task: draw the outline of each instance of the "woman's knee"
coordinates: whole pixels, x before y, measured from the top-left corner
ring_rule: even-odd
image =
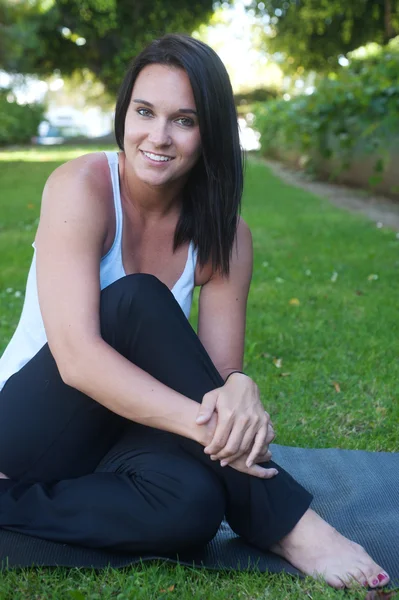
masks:
[[[136,304],[140,302],[143,306],[147,306],[160,295],[164,295],[169,291],[166,285],[161,282],[158,278],[150,274],[140,273],[125,276],[117,280],[105,288],[101,292],[101,304],[107,306],[110,304],[113,306],[117,303],[124,303],[128,306],[133,302]]]
[[[149,317],[152,319],[156,317],[163,318],[163,312],[168,310],[168,302],[174,301],[173,296],[167,286],[154,276],[149,274],[132,274],[119,279],[101,291],[100,302],[100,320],[102,337],[112,345],[117,341],[116,336],[119,328],[124,338],[128,322],[134,329],[134,324],[139,324]]]

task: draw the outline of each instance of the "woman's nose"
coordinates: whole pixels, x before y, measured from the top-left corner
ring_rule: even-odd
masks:
[[[168,125],[165,121],[158,120],[153,123],[148,135],[148,140],[155,146],[169,146],[171,143],[171,137],[169,132]]]

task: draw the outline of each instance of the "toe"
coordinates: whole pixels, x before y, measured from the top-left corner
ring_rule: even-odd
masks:
[[[364,586],[368,586],[368,583],[367,578],[363,572],[360,568],[356,568],[351,572],[349,574],[351,581],[351,583],[355,585],[355,586],[359,584],[364,587]]]
[[[366,577],[367,577],[368,585],[373,588],[385,586],[390,580],[389,576],[382,568],[374,569],[362,569]]]
[[[325,576],[325,580],[328,584],[334,588],[339,589],[343,589],[347,587],[345,582],[342,578],[337,575],[331,574],[333,575]]]
[[[368,587],[368,583],[367,579],[361,569],[357,568],[353,568],[353,569],[344,575],[340,575],[340,580],[344,583],[346,588],[355,588],[359,586],[359,585]]]
[[[390,580],[389,576],[386,572],[381,570],[379,574],[378,573],[377,578],[379,582],[379,586],[382,587],[386,585],[389,581]]]
[[[366,564],[368,565],[362,564],[361,568],[366,578],[367,578],[368,584],[371,588],[381,587],[385,585],[389,582],[389,575],[377,564],[373,562]]]

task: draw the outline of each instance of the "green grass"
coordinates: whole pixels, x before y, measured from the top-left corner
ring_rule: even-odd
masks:
[[[397,306],[399,294],[399,241],[394,232],[385,228],[377,229],[374,223],[332,207],[326,201],[279,182],[262,164],[250,161],[247,170],[243,215],[253,231],[255,255],[253,280],[248,309],[245,369],[259,384],[264,404],[272,416],[279,444],[313,447],[334,447],[380,451],[399,451],[399,355]],[[160,562],[117,571],[93,572],[89,570],[37,569],[1,573],[0,578],[0,599],[140,599],[148,598],[275,600],[311,598],[318,600],[337,598],[364,599],[364,591],[338,592],[310,579],[300,580],[284,575],[212,572],[169,565]],[[57,165],[88,150],[69,148],[0,152],[0,354],[6,346],[18,322],[39,213],[41,193],[46,178]]]

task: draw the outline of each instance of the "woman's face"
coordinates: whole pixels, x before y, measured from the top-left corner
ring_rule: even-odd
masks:
[[[134,85],[130,104],[126,113],[124,147],[127,160],[140,180],[152,186],[163,186],[180,180],[184,180],[197,161],[201,153],[201,143],[197,113],[190,82],[186,72],[182,69],[159,64],[145,66],[140,72]]]

